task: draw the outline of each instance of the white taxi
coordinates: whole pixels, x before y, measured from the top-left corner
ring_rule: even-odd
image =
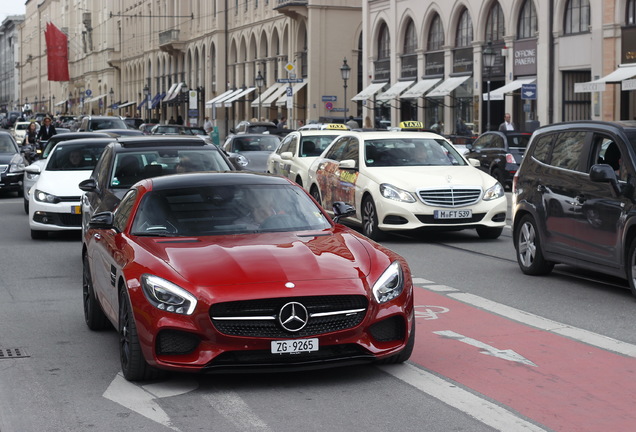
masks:
[[[275,152],[271,153],[268,157],[267,166],[267,172],[284,176],[294,181],[304,187],[308,185],[307,180],[307,173],[310,166],[315,159],[320,156],[334,139],[347,130],[335,129],[329,129],[327,130],[299,130],[291,132],[285,137]]]
[[[507,202],[503,187],[497,180],[473,166],[478,160],[469,162],[461,156],[449,141],[442,136],[429,132],[402,132],[349,132],[341,134],[310,167],[307,187],[312,196],[327,209],[332,208],[334,202],[343,201],[356,206],[357,214],[348,219],[353,223],[361,225],[363,234],[375,240],[381,240],[387,232],[421,229],[442,230],[475,229],[480,238],[494,239],[500,236],[506,221]]]

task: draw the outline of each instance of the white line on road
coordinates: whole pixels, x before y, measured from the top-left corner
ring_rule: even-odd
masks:
[[[379,366],[380,369],[425,393],[473,417],[479,421],[499,431],[541,432],[546,430],[523,419],[516,414],[463,389],[454,384],[431,373],[408,364]]]
[[[236,426],[238,430],[268,432],[272,432],[266,423],[257,416],[236,392],[228,391],[215,391],[210,394],[207,393],[203,396],[215,410],[225,417],[228,421]]]

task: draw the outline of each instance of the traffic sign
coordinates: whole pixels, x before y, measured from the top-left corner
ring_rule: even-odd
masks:
[[[325,108],[330,111],[333,109],[333,103],[331,102],[326,102],[325,104]]]
[[[86,89],[85,92],[86,96],[90,96],[89,97],[92,95],[92,91],[90,89]]]
[[[329,95],[322,95],[322,102],[336,102],[337,100],[337,96]]]
[[[536,100],[536,95],[537,89],[536,84],[532,83],[534,84],[523,84],[521,88],[521,99],[530,100]]]

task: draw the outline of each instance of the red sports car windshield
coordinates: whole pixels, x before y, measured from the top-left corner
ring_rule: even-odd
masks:
[[[309,230],[321,230],[331,227],[330,223],[313,201],[298,187],[291,185],[247,185],[225,185],[191,188],[184,188],[152,191],[144,196],[135,215],[131,231],[131,235],[144,236],[199,236]]]

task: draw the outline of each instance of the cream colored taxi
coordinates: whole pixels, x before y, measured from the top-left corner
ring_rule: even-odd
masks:
[[[307,184],[307,173],[309,168],[312,163],[329,145],[335,138],[349,129],[341,129],[334,128],[322,130],[299,130],[291,132],[285,137],[275,152],[271,153],[268,157],[267,166],[267,172],[284,176],[294,181],[303,187]]]
[[[422,229],[439,230],[475,229],[480,238],[494,239],[499,237],[505,224],[507,207],[503,186],[492,177],[473,166],[477,161],[467,162],[445,137],[429,132],[347,132],[340,135],[310,167],[306,189],[328,211],[336,201],[343,201],[356,206],[357,214],[348,220],[362,226],[363,234],[378,241],[388,232]]]

